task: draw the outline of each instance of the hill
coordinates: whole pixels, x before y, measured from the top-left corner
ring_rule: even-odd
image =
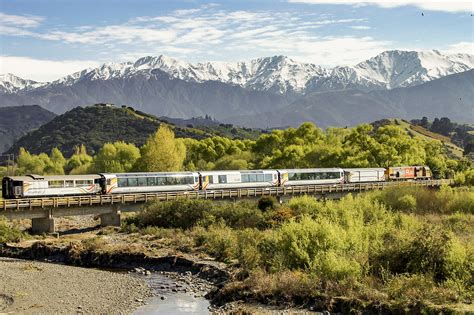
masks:
[[[207,127],[203,129],[179,126],[171,124],[164,120],[126,106],[118,107],[108,104],[99,104],[91,106],[75,108],[55,118],[38,129],[20,138],[7,152],[16,153],[22,146],[32,153],[50,152],[56,146],[67,156],[72,154],[75,146],[85,144],[90,153],[95,153],[106,142],[124,141],[138,145],[143,145],[150,134],[156,131],[160,124],[165,123],[173,129],[177,137],[182,137],[199,139],[224,134]],[[237,134],[242,133],[242,129],[227,125],[228,130],[235,129]]]
[[[377,121],[370,123],[376,128],[387,125],[396,125],[404,129],[409,135],[413,137],[430,141],[439,141],[443,144],[446,149],[449,156],[455,159],[463,157],[463,148],[454,143],[451,138],[438,133],[433,132],[421,126],[407,121],[402,119],[385,119]]]
[[[28,106],[0,107],[0,153],[7,151],[15,141],[26,134],[27,132],[39,127],[44,124],[52,120],[56,115],[37,105],[32,105]]]

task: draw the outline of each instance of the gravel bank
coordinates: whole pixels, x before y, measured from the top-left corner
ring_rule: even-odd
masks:
[[[0,313],[43,314],[63,313],[124,314],[131,313],[146,301],[150,295],[150,290],[143,280],[129,275],[98,270],[81,268],[76,267],[0,257]]]

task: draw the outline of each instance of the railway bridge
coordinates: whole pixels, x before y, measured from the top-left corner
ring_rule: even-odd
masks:
[[[292,186],[286,187],[256,188],[192,191],[123,194],[53,197],[0,200],[0,216],[5,216],[8,220],[23,219],[32,219],[32,233],[51,233],[55,231],[54,218],[67,216],[96,215],[100,216],[102,226],[120,226],[120,213],[128,211],[132,212],[141,210],[143,204],[155,201],[165,201],[191,199],[233,200],[243,198],[258,198],[264,196],[274,196],[280,200],[300,195],[312,195],[319,199],[339,199],[349,193],[357,193],[367,191],[384,189],[388,187],[400,186],[417,187],[437,187],[454,184],[452,180],[441,179],[443,180],[429,180],[421,181],[362,183],[319,185]]]

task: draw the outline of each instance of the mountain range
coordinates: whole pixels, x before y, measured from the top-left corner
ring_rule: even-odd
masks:
[[[415,118],[414,112],[426,115],[448,116],[461,122],[473,123],[474,118],[469,111],[465,112],[472,103],[472,93],[474,86],[471,79],[474,66],[474,54],[444,54],[436,50],[423,52],[394,50],[384,52],[354,66],[323,67],[315,64],[298,62],[284,56],[260,58],[244,62],[227,63],[221,62],[189,63],[165,56],[141,58],[134,62],[108,63],[94,69],[86,69],[51,82],[44,83],[21,79],[10,74],[0,76],[0,106],[10,106],[26,104],[38,104],[49,110],[59,114],[76,107],[100,102],[120,104],[131,104],[138,109],[155,115],[182,118],[210,115],[221,121],[255,127],[275,127],[298,124],[309,118],[322,126],[347,125],[390,117]],[[450,87],[456,90],[436,90]],[[445,80],[438,84],[428,84],[441,80]],[[432,106],[436,107],[436,113],[432,112]],[[456,75],[466,73],[461,78]],[[432,98],[437,94],[441,98]]]

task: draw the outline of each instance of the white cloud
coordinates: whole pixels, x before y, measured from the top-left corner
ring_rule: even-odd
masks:
[[[460,42],[458,43],[452,44],[444,51],[451,53],[466,53],[474,55],[474,42]]]
[[[394,0],[396,1],[388,0],[361,0],[363,1],[355,0],[288,0],[288,2],[295,3],[318,4],[329,4],[352,5],[358,6],[365,5],[375,5],[384,8],[393,8],[403,6],[414,6],[426,10],[450,12],[470,12],[474,11],[472,0],[456,0],[452,1],[442,0]]]
[[[97,67],[100,63],[96,61],[84,60],[63,60],[59,61],[53,60],[35,59],[26,57],[8,56],[0,55],[0,74],[12,73],[23,78],[38,81],[51,81],[78,71],[91,67]]]
[[[30,15],[25,15],[21,16],[17,15],[11,15],[0,12],[0,25],[6,25],[29,28],[39,26],[44,19],[43,17]]]
[[[353,29],[360,30],[368,30],[372,28],[369,26],[357,25],[355,26],[349,26]]]

